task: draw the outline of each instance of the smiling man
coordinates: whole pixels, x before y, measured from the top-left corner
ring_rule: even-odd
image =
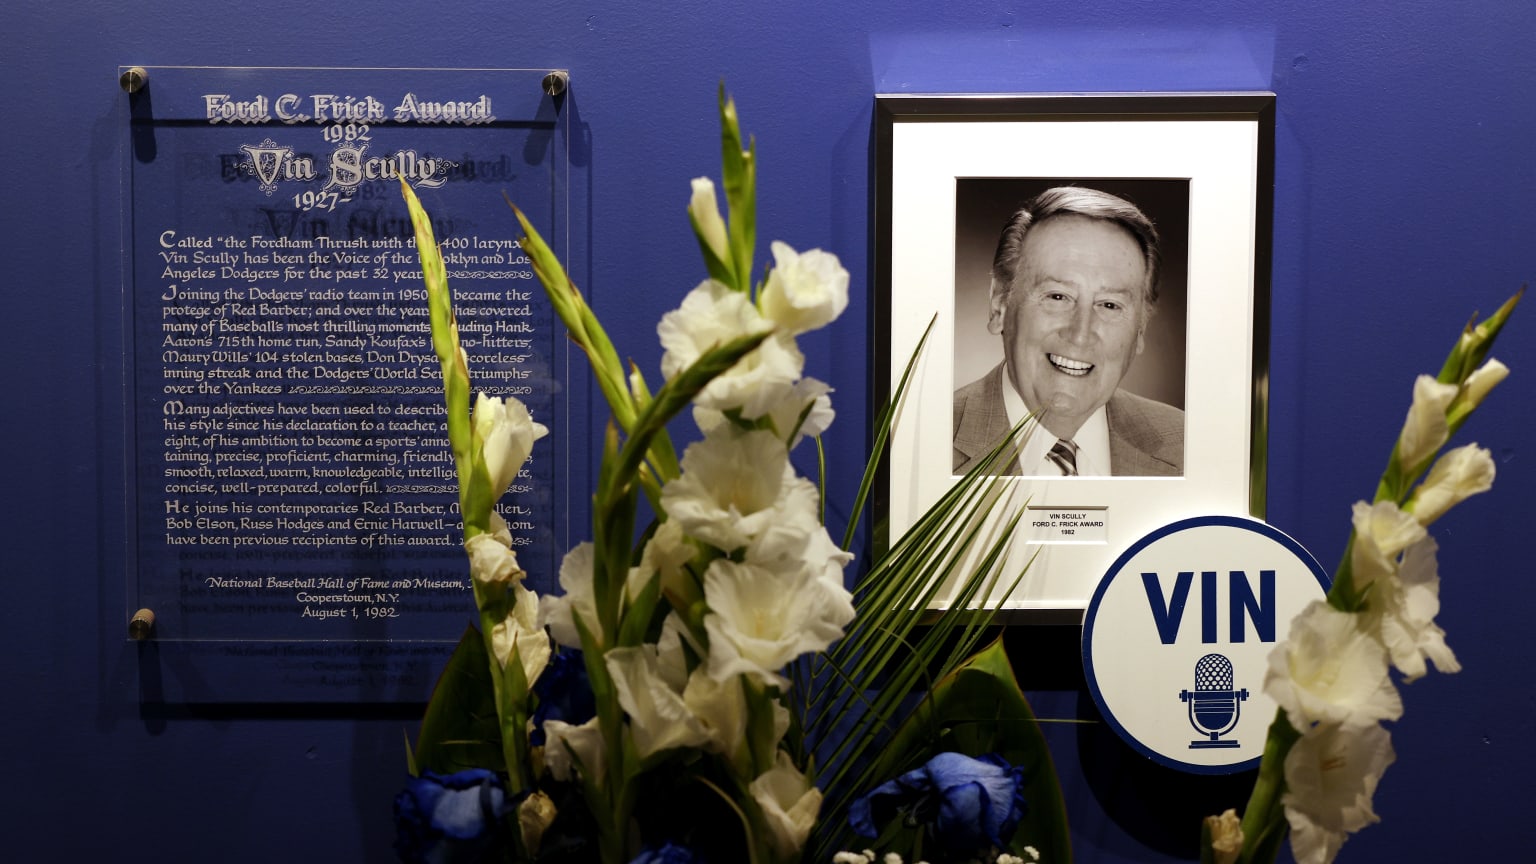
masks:
[[[1120,382],[1143,347],[1145,326],[1155,309],[1160,258],[1156,228],[1133,203],[1090,188],[1059,187],[1042,192],[1014,213],[1003,230],[993,262],[988,319],[989,332],[1002,336],[1004,360],[986,375],[954,392],[953,471],[964,474],[998,444],[1017,422],[1034,411],[1040,422],[1003,473],[1036,476],[1182,476],[1185,414],[1177,408],[1121,390]]]

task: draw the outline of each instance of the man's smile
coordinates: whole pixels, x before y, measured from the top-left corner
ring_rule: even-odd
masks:
[[[1095,364],[1069,358],[1053,353],[1047,353],[1047,359],[1056,370],[1070,376],[1077,377],[1085,376],[1093,370]]]

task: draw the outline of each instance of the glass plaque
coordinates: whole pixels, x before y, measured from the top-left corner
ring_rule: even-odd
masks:
[[[520,231],[503,195],[525,212],[563,259],[567,255],[568,133],[562,95],[550,95],[545,70],[150,68],[143,88],[125,97],[124,296],[128,610],[153,609],[156,643],[201,643],[205,657],[264,658],[244,701],[424,699],[441,661],[475,611],[458,518],[454,465],[447,445],[439,362],[432,351],[424,283],[399,182],[413,186],[435,224],[476,391],[519,398],[552,430],[500,504],[532,589],[549,591],[567,534],[568,509],[553,469],[568,457],[566,341],[518,244]]]

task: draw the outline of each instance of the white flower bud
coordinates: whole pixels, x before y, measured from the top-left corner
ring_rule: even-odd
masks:
[[[1428,526],[1452,507],[1474,494],[1490,490],[1495,476],[1495,467],[1489,451],[1472,443],[1447,452],[1438,459],[1412,498],[1413,516],[1421,525]]]
[[[469,560],[472,577],[477,583],[488,586],[507,585],[520,581],[526,574],[518,564],[515,553],[494,534],[479,534],[464,543]]]
[[[493,495],[498,497],[507,490],[531,452],[533,442],[549,433],[547,428],[533,421],[525,405],[515,398],[488,397],[483,393],[478,393],[472,416],[476,437],[482,442],[483,453],[490,480]]]
[[[1497,359],[1489,358],[1483,366],[1472,373],[1464,384],[1463,395],[1467,411],[1477,407],[1491,390],[1509,374],[1509,369]]]
[[[1431,376],[1421,374],[1415,382],[1413,402],[1398,440],[1398,456],[1400,464],[1407,470],[1412,470],[1427,460],[1444,444],[1448,436],[1446,411],[1460,390],[1456,385],[1441,383]]]
[[[707,176],[692,179],[692,195],[688,208],[695,230],[700,238],[715,257],[728,266],[732,260],[729,247],[727,227],[720,214],[713,182]]]

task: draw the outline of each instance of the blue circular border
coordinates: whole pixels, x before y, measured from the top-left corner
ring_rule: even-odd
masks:
[[[1125,728],[1109,710],[1094,674],[1091,650],[1095,619],[1100,603],[1110,584],[1132,557],[1149,545],[1169,535],[1197,527],[1222,526],[1243,529],[1260,534],[1284,547],[1307,565],[1326,594],[1331,585],[1331,579],[1311,553],[1297,541],[1265,522],[1245,517],[1215,515],[1188,518],[1171,523],[1154,530],[1131,545],[1113,562],[1101,579],[1085,611],[1081,643],[1082,660],[1085,679],[1090,694],[1102,717],[1121,739],[1142,755],[1164,766],[1189,773],[1204,775],[1220,775],[1237,773],[1259,767],[1262,756],[1231,765],[1218,766],[1193,764],[1176,760],[1145,745]]]

